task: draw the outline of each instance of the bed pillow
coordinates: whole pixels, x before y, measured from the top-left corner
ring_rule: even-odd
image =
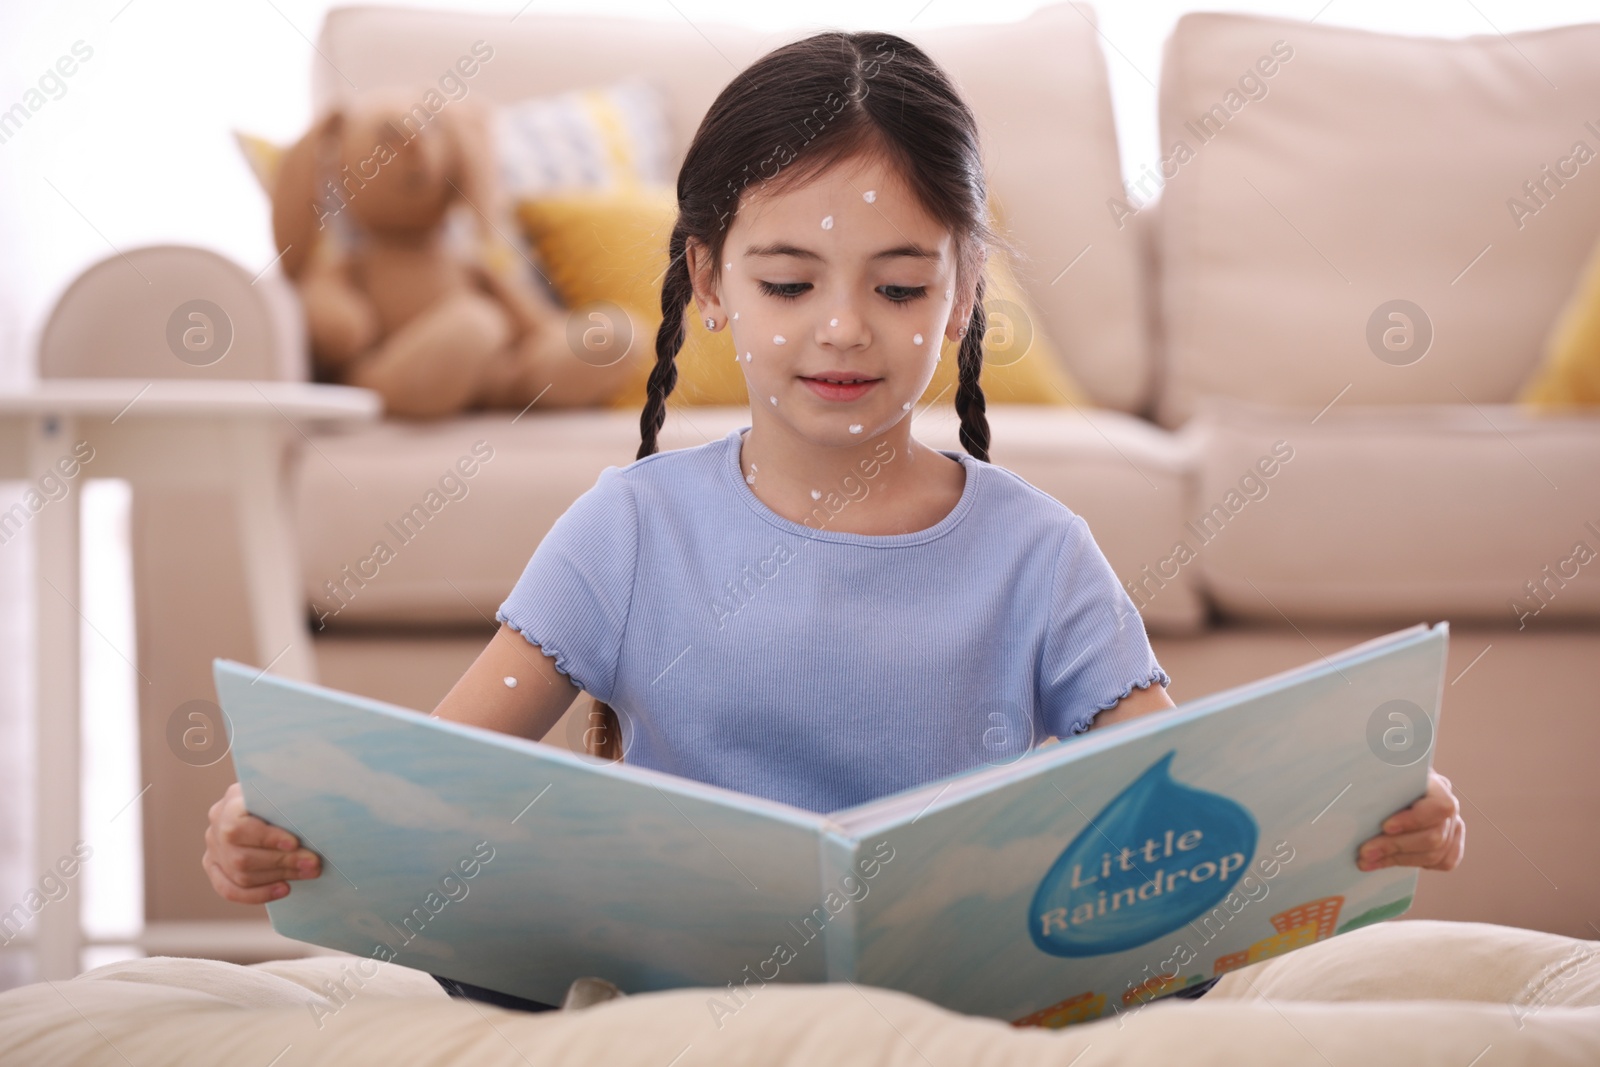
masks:
[[[666,265],[666,248],[677,210],[674,189],[665,185],[522,199],[517,205],[517,215],[560,300],[570,308],[605,301],[631,309],[648,324],[650,334],[636,341],[654,348],[654,330],[660,325],[660,284]],[[989,290],[984,302],[990,318],[981,384],[990,403],[1090,405],[1088,397],[1067,372],[1005,257],[991,255],[988,268]],[[678,380],[668,403],[691,405],[744,405],[749,402],[743,372],[736,364],[730,332],[709,333],[695,314],[685,317],[685,342],[677,358]],[[955,397],[957,344],[945,340],[937,369],[920,402],[953,405]],[[634,379],[615,395],[611,407],[641,408],[646,400],[646,381],[655,361],[645,359]]]
[[[1564,305],[1548,336],[1542,361],[1535,373],[1523,386],[1517,397],[1518,402],[1537,408],[1559,408],[1600,405],[1600,242],[1590,254],[1576,287]]]

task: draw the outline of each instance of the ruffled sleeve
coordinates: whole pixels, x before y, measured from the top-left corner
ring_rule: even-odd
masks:
[[[1051,583],[1047,631],[1039,666],[1040,708],[1046,732],[1062,738],[1088,730],[1097,712],[1112,707],[1136,687],[1147,688],[1153,681],[1167,687],[1171,681],[1156,659],[1138,611],[1119,582],[1081,516],[1074,516],[1064,537]]]
[[[590,695],[604,702],[611,702],[622,641],[630,609],[638,555],[638,514],[633,491],[617,466],[604,468],[595,485],[581,495],[557,520],[535,550],[517,583],[496,613],[496,619],[510,626],[555,659],[555,668]]]

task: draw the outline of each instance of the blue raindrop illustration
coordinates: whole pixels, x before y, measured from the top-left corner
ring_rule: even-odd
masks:
[[[1257,825],[1247,808],[1224,796],[1175,783],[1169,770],[1175,750],[1162,756],[1101,810],[1058,857],[1037,888],[1028,911],[1029,930],[1035,944],[1047,954],[1072,957],[1092,956],[1130,949],[1187,924],[1216,905],[1250,867],[1259,835]]]

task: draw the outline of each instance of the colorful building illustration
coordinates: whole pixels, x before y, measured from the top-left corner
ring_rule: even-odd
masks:
[[[1248,948],[1217,957],[1213,966],[1213,977],[1234,969],[1285,953],[1334,935],[1344,899],[1341,894],[1306,902],[1271,916],[1270,921],[1276,933],[1253,943]],[[1013,1027],[1038,1026],[1052,1029],[1100,1018],[1105,1010],[1106,996],[1089,991],[1070,997],[1012,1022]],[[1120,998],[1124,1006],[1144,1002],[1204,980],[1204,976],[1197,974],[1186,977],[1156,975],[1123,993]]]
[[[1230,970],[1244,966],[1248,961],[1248,949],[1224,955],[1217,958],[1214,965],[1213,976],[1220,975]]]
[[[1102,1015],[1105,1005],[1105,996],[1091,992],[1081,993],[1039,1010],[1012,1023],[1015,1027],[1034,1026],[1056,1029],[1075,1023],[1097,1019]]]
[[[1275,929],[1284,934],[1309,923],[1316,925],[1316,940],[1334,936],[1338,917],[1345,898],[1341,894],[1312,901],[1272,916],[1271,921]]]
[[[1270,920],[1277,933],[1252,944],[1245,950],[1220,956],[1215,961],[1213,971],[1214,976],[1242,966],[1285,953],[1334,935],[1344,898],[1341,894],[1307,902],[1271,916]]]

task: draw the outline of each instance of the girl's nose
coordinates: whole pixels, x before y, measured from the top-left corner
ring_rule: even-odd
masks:
[[[826,316],[819,325],[820,340],[824,343],[839,347],[852,347],[864,344],[869,338],[863,317],[851,308],[835,306]]]

